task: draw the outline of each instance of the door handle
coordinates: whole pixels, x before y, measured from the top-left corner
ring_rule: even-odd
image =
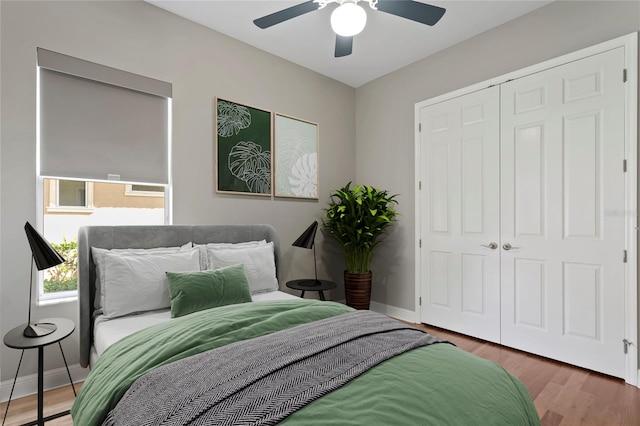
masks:
[[[494,242],[491,242],[491,243],[487,245],[483,244],[480,245],[483,247],[485,247],[494,250],[498,247],[498,244]]]
[[[517,247],[513,246],[509,243],[505,243],[502,247],[505,251],[508,251],[512,249],[519,249],[522,247]]]

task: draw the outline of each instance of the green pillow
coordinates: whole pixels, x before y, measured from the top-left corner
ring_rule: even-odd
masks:
[[[171,317],[175,318],[199,311],[215,307],[252,301],[248,283],[243,264],[238,264],[214,270],[182,272],[166,272],[171,302]]]

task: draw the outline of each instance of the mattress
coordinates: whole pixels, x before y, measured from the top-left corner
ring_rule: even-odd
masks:
[[[94,344],[91,350],[90,361],[90,365],[93,366],[97,360],[110,345],[133,333],[154,325],[169,321],[171,318],[170,309],[163,309],[111,319],[104,319],[102,315],[97,316],[94,322]],[[299,299],[298,297],[281,291],[269,291],[271,292],[259,293],[252,295],[252,301],[267,301],[280,300]]]

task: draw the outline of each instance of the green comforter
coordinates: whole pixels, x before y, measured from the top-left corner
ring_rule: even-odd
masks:
[[[302,425],[410,425],[475,424],[516,425],[539,424],[537,414],[530,397],[522,383],[494,363],[476,357],[448,344],[436,344],[414,350],[387,361],[355,379],[341,388],[313,402],[287,418],[281,424]],[[338,303],[302,300],[258,302],[227,306],[194,313],[136,333],[114,344],[103,354],[79,393],[71,411],[75,426],[98,425],[136,379],[151,369],[185,357],[234,342],[259,336],[308,322],[341,314],[352,309]]]

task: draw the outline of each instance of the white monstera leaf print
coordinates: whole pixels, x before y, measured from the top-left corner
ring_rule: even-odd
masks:
[[[229,137],[238,134],[240,130],[247,128],[251,125],[251,115],[248,108],[234,103],[218,100],[217,130],[219,137]]]
[[[292,193],[296,196],[303,197],[308,197],[312,198],[317,197],[317,153],[312,153],[310,154],[305,154],[298,158],[291,170],[291,175],[289,178]]]
[[[288,171],[293,168],[295,163],[303,154],[312,152],[313,146],[311,141],[303,136],[297,130],[289,130],[280,136],[278,147],[278,153],[281,166]]]
[[[250,141],[241,141],[234,146],[229,153],[228,162],[229,169],[232,175],[245,182],[250,192],[257,193],[270,193],[270,187],[271,177],[270,168],[271,156],[270,151],[263,151],[259,145]]]

